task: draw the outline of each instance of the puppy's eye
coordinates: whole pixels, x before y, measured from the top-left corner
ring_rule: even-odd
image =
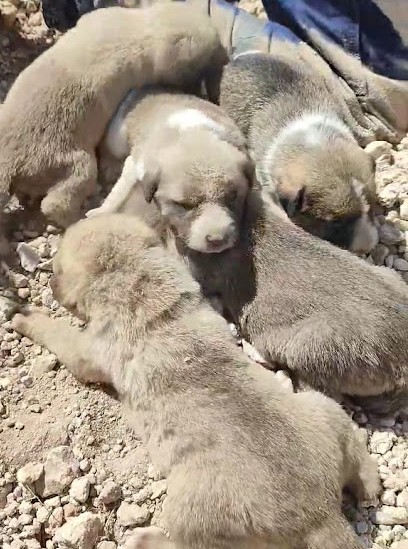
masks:
[[[194,209],[195,206],[192,204],[187,202],[181,201],[175,201],[174,203],[177,207],[181,208],[186,211],[190,211],[190,210]]]
[[[226,205],[227,204],[231,204],[236,201],[236,200],[238,197],[238,193],[236,189],[234,189],[228,193],[225,198]]]

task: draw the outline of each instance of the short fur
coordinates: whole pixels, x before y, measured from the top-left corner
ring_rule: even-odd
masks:
[[[174,85],[189,89],[197,88],[204,77],[209,81],[227,60],[227,55],[208,16],[191,6],[170,3],[142,9],[126,9],[115,7],[97,10],[81,17],[74,29],[70,30],[20,74],[11,88],[0,111],[0,219],[11,192],[23,199],[27,195],[42,198],[41,209],[48,218],[57,224],[65,227],[79,218],[82,202],[95,188],[97,173],[95,150],[115,109],[132,88],[150,84]]]
[[[378,243],[378,233],[374,222],[373,209],[375,202],[374,161],[359,146],[338,113],[337,106],[323,80],[304,65],[275,55],[253,53],[239,56],[225,67],[221,85],[220,104],[235,121],[246,136],[256,164],[259,182],[274,196],[278,198],[288,214],[294,222],[310,232],[339,246],[358,253],[367,253]]]
[[[67,230],[55,259],[52,287],[56,298],[88,324],[84,332],[70,325],[67,319],[53,319],[41,314],[15,315],[13,328],[54,352],[70,371],[84,381],[112,383],[129,411],[133,424],[145,443],[155,466],[167,477],[167,498],[163,507],[162,524],[170,533],[169,541],[158,528],[138,531],[130,546],[134,548],[227,549],[357,549],[361,546],[353,530],[341,514],[341,491],[346,485],[359,498],[373,498],[378,492],[379,484],[374,464],[344,411],[332,401],[317,393],[294,394],[283,391],[262,367],[250,362],[236,345],[226,323],[203,298],[198,286],[182,263],[163,249],[155,233],[137,219],[121,215],[105,215],[81,221]]]
[[[389,413],[408,405],[408,348],[406,338],[408,330],[408,289],[400,276],[383,267],[374,267],[353,255],[311,235],[281,216],[278,205],[262,200],[259,189],[254,188],[249,196],[239,244],[235,248],[215,257],[191,252],[180,242],[178,247],[207,294],[219,294],[230,319],[239,325],[242,336],[252,343],[260,354],[272,364],[277,364],[316,389],[332,396],[353,395],[369,410],[380,413]]]
[[[160,230],[156,203],[174,231],[193,249],[207,253],[219,253],[235,244],[246,197],[252,184],[254,168],[246,148],[245,139],[237,127],[221,108],[197,97],[151,89],[142,93],[134,92],[120,106],[108,129],[101,151],[105,150],[120,159],[126,158],[121,176],[100,208],[87,212],[88,217],[105,212],[129,212],[143,216],[146,221]]]

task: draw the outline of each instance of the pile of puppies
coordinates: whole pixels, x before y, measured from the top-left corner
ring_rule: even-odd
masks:
[[[230,61],[209,18],[194,7],[176,3],[137,9],[106,8],[90,13],[19,76],[0,110],[0,204],[3,209],[10,195],[39,197],[44,215],[67,229],[53,264],[52,292],[60,303],[88,325],[84,331],[34,309],[14,316],[13,328],[50,349],[75,376],[86,382],[112,384],[126,407],[156,466],[168,478],[168,495],[163,509],[162,528],[137,528],[128,549],[357,549],[361,544],[341,512],[342,490],[347,488],[360,500],[373,500],[380,490],[376,470],[351,420],[334,399],[355,398],[370,411],[393,413],[408,402],[408,296],[404,282],[388,269],[372,266],[328,240],[359,253],[366,253],[378,242],[374,218],[373,163],[355,142],[325,90],[303,66],[295,67],[283,57],[249,53]],[[94,192],[100,162],[123,163],[122,173],[103,204],[80,219],[85,198]],[[237,347],[226,320],[236,323],[242,335],[252,342],[270,369],[289,371],[300,391],[287,391],[267,369],[249,360]],[[203,80],[210,100],[199,97]],[[314,390],[300,390],[305,382]]]

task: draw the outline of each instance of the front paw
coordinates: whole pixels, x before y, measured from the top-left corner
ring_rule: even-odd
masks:
[[[48,313],[42,309],[37,308],[29,310],[29,309],[22,312],[18,313],[12,318],[11,323],[13,329],[17,332],[35,341],[37,333],[41,332],[41,327],[45,319],[48,319]]]

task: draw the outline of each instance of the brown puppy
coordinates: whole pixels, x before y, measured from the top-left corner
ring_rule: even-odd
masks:
[[[170,3],[142,9],[109,8],[97,10],[81,17],[75,28],[69,31],[19,75],[9,92],[0,111],[0,217],[11,192],[23,199],[26,195],[43,198],[41,208],[46,216],[58,225],[67,226],[79,217],[82,203],[95,187],[97,172],[95,149],[118,105],[132,88],[157,83],[190,88],[198,85],[202,78],[211,77],[211,72],[219,70],[227,57],[209,17],[196,8],[178,3]]]
[[[191,249],[206,253],[219,253],[235,244],[246,197],[252,184],[253,164],[248,156],[244,137],[229,117],[217,106],[197,97],[160,90],[131,93],[119,108],[109,127],[102,147],[115,157],[122,160],[126,158],[121,176],[101,207],[87,213],[88,217],[104,212],[127,211],[141,215],[149,224],[158,227],[157,206],[176,234],[186,241]]]
[[[178,248],[186,259],[195,277],[201,284],[206,294],[219,294],[230,319],[239,326],[243,337],[252,343],[260,354],[272,364],[277,364],[293,373],[312,387],[333,396],[355,395],[368,410],[387,413],[408,405],[408,347],[406,339],[408,328],[408,288],[398,275],[385,268],[370,266],[363,260],[307,233],[282,216],[279,206],[262,199],[262,192],[254,187],[247,201],[246,216],[242,224],[241,239],[235,248],[215,257],[193,252],[180,241]]]
[[[237,347],[226,323],[203,298],[198,286],[182,262],[164,251],[155,233],[137,219],[122,215],[105,215],[81,221],[67,230],[55,259],[52,286],[57,300],[89,324],[84,332],[72,327],[67,319],[54,320],[42,314],[16,315],[13,320],[14,328],[55,353],[71,372],[85,381],[112,383],[129,410],[135,428],[141,435],[155,465],[168,479],[167,499],[163,507],[162,526],[170,532],[170,541],[156,528],[138,530],[130,543],[132,548],[223,549],[357,549],[361,547],[353,530],[341,515],[341,491],[346,485],[360,498],[371,498],[377,494],[379,485],[374,464],[344,411],[336,403],[317,393],[294,394],[283,391],[262,367],[250,362]]]
[[[378,243],[378,234],[373,215],[375,203],[374,162],[359,146],[338,113],[338,108],[320,75],[302,65],[287,60],[282,56],[257,53],[240,54],[225,68],[221,84],[220,104],[233,119],[248,138],[250,148],[256,164],[258,180],[272,195],[277,197],[291,219],[306,230],[339,246],[357,253],[367,253]]]

